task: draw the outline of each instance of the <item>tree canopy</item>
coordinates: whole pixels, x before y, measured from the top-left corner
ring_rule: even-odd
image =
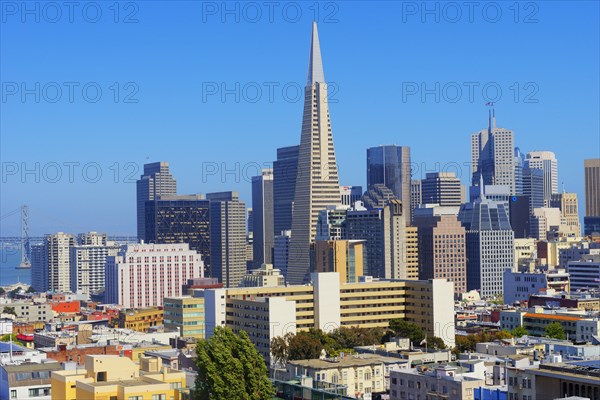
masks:
[[[529,335],[529,333],[526,328],[524,328],[521,324],[514,329],[511,332],[514,337],[521,337],[527,335]]]
[[[242,331],[238,336],[228,328],[216,327],[213,336],[207,340],[200,340],[196,348],[197,356],[196,364],[198,369],[195,389],[193,395],[196,400],[223,399],[262,400],[272,400],[275,394],[275,390],[268,376],[268,371],[264,360],[251,342],[246,332]]]
[[[567,338],[565,331],[561,324],[557,322],[554,322],[546,326],[545,331],[545,336],[556,339],[561,339],[563,340]]]

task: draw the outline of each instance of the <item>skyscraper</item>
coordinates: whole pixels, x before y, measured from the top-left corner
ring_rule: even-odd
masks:
[[[461,293],[466,291],[466,266],[465,243],[465,229],[457,218],[459,207],[431,205],[425,205],[415,209],[414,222],[418,229],[419,247],[419,278],[424,280],[431,279],[444,278],[454,282],[455,293]]]
[[[327,85],[325,81],[316,22],[313,22],[307,79],[299,154],[292,223],[291,251],[290,262],[287,273],[288,281],[293,284],[303,283],[309,280],[310,268],[310,245],[314,241],[316,233],[316,225],[319,212],[329,205],[336,205],[341,203],[337,165],[327,100]]]
[[[411,168],[410,147],[405,146],[387,145],[367,149],[367,190],[376,184],[382,184],[389,188],[402,203],[408,207],[411,203]],[[410,218],[407,218],[407,223],[410,223]]]
[[[553,194],[551,198],[550,207],[560,209],[563,222],[568,233],[578,237],[581,235],[581,228],[578,210],[578,199],[576,193],[568,193],[565,192],[561,193]]]
[[[78,235],[77,244],[70,248],[70,262],[71,290],[74,294],[79,291],[88,296],[102,292],[105,288],[105,277],[106,259],[110,256],[116,256],[121,248],[119,244],[107,240],[107,235],[94,232],[90,232],[84,234]]]
[[[594,232],[600,232],[600,158],[595,159],[586,159],[584,162],[585,197],[586,214],[584,218],[585,232],[586,235],[590,235]]]
[[[515,188],[515,195],[523,195],[523,170],[525,166],[525,155],[521,152],[519,147],[515,147],[514,154]]]
[[[437,204],[441,206],[460,206],[462,202],[462,189],[460,181],[453,172],[437,172],[433,173],[427,173],[426,178],[421,181],[422,204]]]
[[[362,186],[340,186],[340,192],[342,205],[349,206],[353,205],[355,201],[360,201],[363,194],[362,190]]]
[[[156,162],[144,165],[144,173],[136,183],[137,199],[137,231],[138,239],[142,240],[146,240],[145,235],[145,219],[146,215],[145,210],[146,202],[165,195],[176,195],[176,182],[169,170],[169,162]]]
[[[495,111],[489,110],[489,117],[488,128],[472,134],[471,139],[472,167],[473,172],[472,181],[473,186],[478,185],[482,176],[484,185],[507,185],[510,189],[510,194],[515,194],[514,138],[513,131],[506,129],[496,127]]]
[[[414,211],[418,206],[422,204],[422,180],[411,180],[411,222],[414,216]]]
[[[542,170],[543,174],[544,197],[545,205],[548,206],[552,195],[558,193],[558,164],[554,153],[549,151],[532,151],[527,154],[525,161],[525,168]]]
[[[205,268],[210,267],[210,213],[209,200],[205,199],[203,195],[178,195],[176,196],[161,196],[161,198],[146,202],[145,241],[149,243],[163,244],[178,243],[188,243],[190,250],[196,251],[201,254]]]
[[[485,193],[474,202],[465,204],[460,208],[459,219],[466,230],[467,290],[479,289],[482,297],[489,297],[503,293],[503,271],[508,268],[512,269],[514,265],[514,233],[510,225],[507,211],[504,203],[491,201],[485,198]]]
[[[252,177],[252,204],[253,248],[253,268],[260,268],[263,263],[272,264],[272,253],[274,245],[274,218],[273,195],[273,169],[263,169],[261,175]]]
[[[523,173],[523,195],[529,197],[529,211],[530,215],[533,215],[533,209],[544,207],[544,184],[543,171],[539,169],[524,168]]]
[[[71,286],[70,267],[70,253],[71,247],[75,245],[75,239],[73,235],[59,232],[54,234],[46,235],[44,239],[45,250],[44,248],[46,262],[45,267],[47,270],[48,283],[47,290],[62,292],[68,292]]]
[[[207,193],[206,198],[210,201],[210,233],[211,277],[216,278],[226,287],[237,287],[241,281],[246,272],[246,207],[244,202],[239,201],[238,192]]]
[[[298,162],[299,146],[290,146],[277,149],[277,159],[273,164],[273,190],[274,212],[274,236],[280,235],[282,231],[291,230],[292,224],[292,216],[298,166]]]

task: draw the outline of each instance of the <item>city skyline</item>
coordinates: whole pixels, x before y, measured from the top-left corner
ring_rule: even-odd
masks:
[[[202,82],[295,82],[302,83],[309,18],[296,24],[230,24],[208,18],[206,24],[197,26],[200,31],[209,26],[229,42],[244,35],[262,39],[246,49],[235,47],[239,56],[252,61],[246,69],[215,71],[224,65],[217,56],[212,66],[206,66],[195,56],[180,61],[188,79],[190,68],[202,63],[202,77],[194,76],[192,88],[163,81],[146,81],[146,76],[132,69],[136,64],[124,63],[123,71],[112,69],[122,86],[130,77],[144,76],[145,87],[139,79],[139,104],[68,102],[13,101],[13,96],[3,99],[2,143],[3,183],[1,216],[25,203],[30,206],[32,236],[61,231],[77,233],[94,230],[116,234],[135,234],[135,184],[146,162],[168,161],[181,194],[237,190],[241,199],[250,204],[251,178],[258,168],[276,159],[276,147],[297,145],[302,101],[220,102],[217,95],[202,101]],[[367,147],[388,143],[411,147],[413,163],[423,167],[418,177],[441,169],[436,166],[461,167],[461,183],[469,182],[469,135],[485,127],[487,112],[483,99],[451,103],[442,99],[438,104],[429,96],[424,103],[412,96],[405,102],[390,95],[404,83],[467,82],[499,82],[508,94],[511,82],[536,81],[540,89],[538,104],[503,99],[495,104],[499,125],[515,131],[515,144],[524,152],[546,150],[555,152],[560,164],[559,187],[578,194],[581,217],[583,213],[583,158],[596,158],[594,141],[583,149],[567,145],[572,132],[598,132],[597,105],[596,74],[598,60],[591,57],[578,73],[570,73],[574,87],[561,87],[556,65],[548,66],[551,71],[542,71],[529,54],[522,54],[523,48],[513,49],[525,62],[520,73],[512,75],[490,65],[488,73],[473,72],[474,79],[455,71],[469,62],[471,55],[460,61],[448,61],[449,70],[420,70],[430,55],[425,54],[402,65],[402,77],[392,72],[399,60],[379,51],[391,39],[366,31],[363,38],[352,36],[370,57],[353,60],[353,49],[345,42],[350,28],[359,16],[356,7],[341,5],[337,23],[319,24],[331,79],[338,87],[331,103],[341,184],[366,186],[365,155]],[[526,34],[533,38],[548,31],[558,16],[553,6],[544,4],[537,23],[526,25],[503,19],[497,26],[487,22],[447,24],[432,22],[434,33],[405,46],[409,52],[423,40],[442,39],[444,30],[455,29],[459,38],[478,30],[494,32],[509,23],[516,32],[505,32],[507,43],[511,35]],[[16,57],[16,48],[2,35],[2,57],[18,61],[3,63],[4,82],[57,81],[53,64],[43,73],[32,66],[19,69],[28,57]],[[93,76],[65,71],[63,81],[110,81],[109,76],[79,59],[73,62]],[[46,27],[21,25],[8,20],[1,28],[10,34],[25,34],[24,39],[32,47]],[[417,32],[429,26],[391,6],[406,23],[397,29],[387,21],[381,21],[384,32],[400,33],[405,29]],[[185,102],[188,118],[179,119],[172,107],[154,117],[146,113],[163,108],[157,97],[175,94],[176,103]],[[24,178],[9,173],[15,162],[18,168],[44,165],[47,174],[36,183],[31,173]],[[378,83],[379,96],[357,78],[385,67],[384,84]],[[145,4],[136,27],[143,32],[156,22],[156,9]],[[222,177],[205,169],[223,164],[228,168],[247,165],[246,173]],[[598,28],[597,21],[574,25],[563,19],[574,30],[573,38]],[[160,141],[159,131],[194,145],[184,149]],[[19,218],[3,220],[2,235],[18,234]],[[103,177],[93,184],[94,165],[83,180],[80,168],[88,163],[98,163]],[[58,52],[72,51],[93,33],[88,25],[74,25],[83,32],[74,45]],[[557,96],[577,97],[578,101],[561,101],[561,119],[553,117],[545,109],[557,107]],[[101,24],[111,35],[124,35],[127,45],[133,26],[116,25],[115,33]],[[223,120],[224,113],[236,112],[247,128]],[[493,49],[498,55],[509,54],[507,46],[492,36]],[[70,31],[59,23],[47,40],[57,40]],[[358,97],[374,98],[373,105],[362,103],[364,117],[357,118]],[[232,56],[203,41],[201,46],[211,55]],[[25,133],[39,141],[34,149],[25,147],[20,141]],[[50,163],[57,163],[63,175],[55,184],[52,180]],[[85,139],[99,142],[89,151],[75,132],[88,133]],[[78,163],[73,183],[68,181],[66,163]],[[104,112],[117,117],[115,126],[100,119]],[[559,47],[560,55],[582,50]],[[589,47],[598,43],[595,35],[588,33]],[[578,79],[586,80],[588,87],[575,89]],[[436,141],[432,144],[422,140],[426,132]],[[147,39],[156,41],[165,52],[164,42],[155,36]],[[199,160],[198,151],[204,151],[212,158]],[[598,5],[582,3],[592,14]],[[192,29],[191,21],[185,18],[182,29]],[[97,43],[97,50],[107,50],[107,43]],[[435,113],[442,123],[424,117]],[[205,120],[188,117],[197,111]],[[366,8],[366,20],[372,24],[370,10]],[[182,17],[169,11],[165,18]],[[279,39],[271,39],[274,32],[282,33]],[[374,35],[383,41],[374,45]],[[232,140],[240,146],[226,146]],[[41,113],[35,122],[31,115]],[[57,145],[68,139],[66,147]],[[262,61],[254,58],[258,51]],[[578,17],[586,18],[581,9]],[[357,75],[356,68],[366,71]],[[435,48],[443,56],[444,49]],[[165,119],[157,124],[157,116]]]

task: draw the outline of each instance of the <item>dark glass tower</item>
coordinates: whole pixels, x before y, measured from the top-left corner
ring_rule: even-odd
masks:
[[[411,170],[410,147],[391,145],[367,148],[367,190],[376,184],[382,184],[389,188],[394,194],[408,208],[411,203]]]

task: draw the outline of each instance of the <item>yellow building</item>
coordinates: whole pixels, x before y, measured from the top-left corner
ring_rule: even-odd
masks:
[[[179,331],[181,337],[193,337],[201,339],[205,337],[204,308],[204,297],[180,296],[182,297],[172,297],[164,299],[164,322],[165,330],[172,331]]]
[[[147,332],[150,327],[158,326],[163,324],[163,309],[156,307],[150,307],[152,308],[132,309],[127,309],[119,311],[119,327],[133,330],[141,332]]]
[[[407,279],[415,280],[419,280],[419,264],[418,241],[418,227],[408,226],[406,228],[406,257]]]
[[[317,240],[314,246],[314,258],[315,272],[339,272],[340,283],[354,283],[358,282],[358,277],[363,275],[364,257],[364,240],[331,240],[323,241]]]
[[[85,368],[52,372],[51,378],[52,399],[63,400],[180,400],[182,396],[181,389],[185,388],[185,373],[161,367],[159,358],[141,357],[139,366],[127,358],[114,355],[87,355],[85,361]]]

